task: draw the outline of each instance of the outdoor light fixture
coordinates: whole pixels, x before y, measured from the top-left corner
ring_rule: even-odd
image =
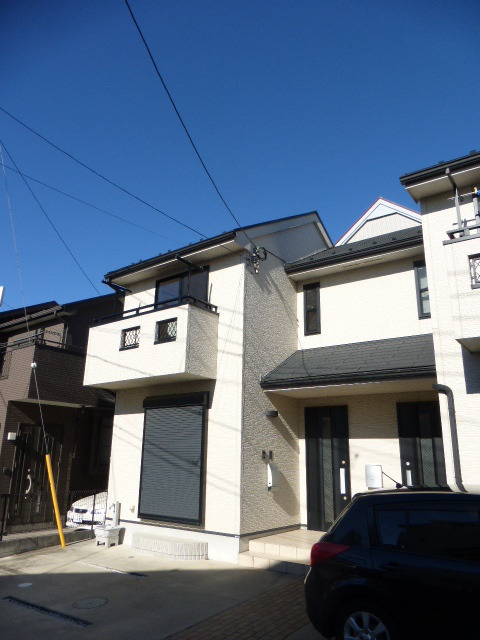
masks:
[[[278,417],[278,411],[276,410],[267,410],[265,414],[267,418],[268,417],[270,418],[274,418]]]

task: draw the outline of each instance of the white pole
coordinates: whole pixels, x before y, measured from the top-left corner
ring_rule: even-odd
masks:
[[[4,295],[4,287],[2,286],[0,286],[0,307],[2,306]]]

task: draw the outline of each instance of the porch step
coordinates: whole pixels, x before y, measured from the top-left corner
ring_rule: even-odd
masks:
[[[308,572],[309,566],[308,560],[304,561],[280,556],[275,556],[257,551],[247,551],[239,554],[239,559],[238,564],[242,566],[275,571],[281,573],[285,573],[302,576]]]
[[[131,547],[153,556],[175,560],[202,560],[208,558],[208,543],[188,540],[170,538],[151,535],[135,532],[132,537]]]

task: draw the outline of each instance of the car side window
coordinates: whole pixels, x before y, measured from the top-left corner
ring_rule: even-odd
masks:
[[[444,509],[413,510],[409,512],[408,525],[407,547],[409,551],[431,555],[440,555],[445,557],[480,562],[480,530],[479,513],[477,509],[470,509]]]
[[[379,509],[376,512],[376,519],[379,541],[382,546],[393,547],[399,549],[406,549],[406,543],[407,514],[405,510]]]
[[[431,555],[471,561],[480,562],[480,517],[478,508],[461,508],[463,509],[444,508],[408,509],[403,510],[383,509],[377,509],[375,515],[379,542],[381,546],[390,547],[424,555]]]

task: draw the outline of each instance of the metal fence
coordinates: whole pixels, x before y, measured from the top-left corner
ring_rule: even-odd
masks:
[[[107,494],[106,490],[98,490],[93,490],[71,491],[69,495],[69,506],[67,511],[65,524],[67,528],[78,529],[84,529],[88,528],[93,529],[98,526],[105,524],[108,509],[107,500]]]
[[[5,532],[7,515],[8,509],[8,505],[10,494],[0,494],[0,541],[2,541]]]

